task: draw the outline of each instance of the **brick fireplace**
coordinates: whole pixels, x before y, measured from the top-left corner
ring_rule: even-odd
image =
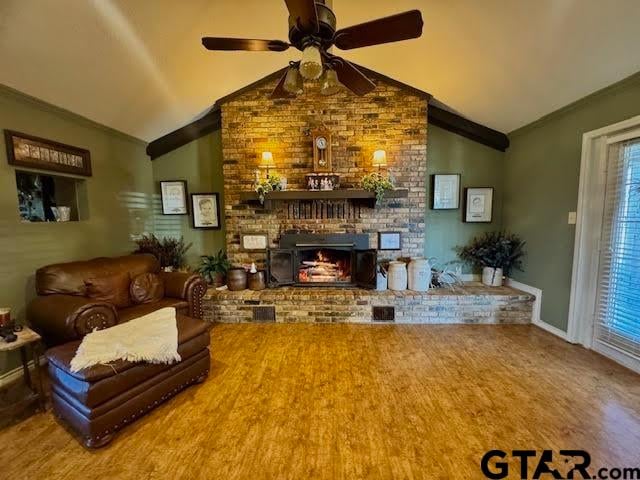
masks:
[[[304,95],[297,98],[272,100],[270,94],[277,82],[275,78],[257,85],[221,104],[225,211],[227,252],[233,264],[245,264],[253,261],[263,265],[266,260],[265,252],[244,252],[240,245],[240,235],[250,233],[268,233],[271,248],[278,248],[283,233],[302,232],[328,234],[367,234],[370,248],[377,248],[377,232],[394,231],[402,233],[402,250],[379,252],[382,258],[421,256],[424,251],[426,193],[425,182],[427,159],[427,99],[397,85],[377,79],[376,91],[363,97],[344,92],[328,97],[320,95],[317,82],[306,83]],[[241,200],[242,193],[251,190],[262,151],[272,151],[275,164],[274,172],[287,178],[288,189],[305,189],[305,175],[311,173],[313,168],[311,130],[319,127],[327,128],[332,134],[333,171],[340,175],[340,188],[359,188],[363,174],[374,170],[372,157],[374,150],[383,149],[387,152],[388,170],[394,178],[396,187],[408,189],[408,197],[389,199],[375,209],[342,201],[276,202],[271,210]]]

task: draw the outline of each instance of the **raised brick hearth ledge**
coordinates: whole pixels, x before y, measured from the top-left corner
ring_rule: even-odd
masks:
[[[393,319],[379,322],[439,324],[468,323],[473,324],[531,323],[534,296],[510,287],[488,287],[476,282],[470,282],[453,290],[445,288],[433,289],[426,293],[408,291],[400,292],[356,289],[287,287],[257,291],[246,290],[239,292],[209,289],[204,299],[204,312],[206,320],[226,323],[266,321],[285,322],[311,322],[380,323],[374,320],[374,315],[389,315],[389,310],[374,309],[374,307],[394,307]]]

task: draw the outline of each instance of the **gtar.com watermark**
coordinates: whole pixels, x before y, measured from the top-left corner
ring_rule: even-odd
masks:
[[[520,476],[520,480],[555,479],[583,479],[606,480],[640,480],[640,466],[612,467],[603,468],[591,467],[591,457],[589,453],[583,450],[560,450],[558,455],[551,450],[514,450],[507,452],[500,450],[490,450],[484,454],[481,461],[480,468],[487,479],[498,480],[507,478],[517,472],[510,471],[510,465],[509,460],[514,460]],[[564,471],[560,468],[553,466],[558,464],[567,466]]]

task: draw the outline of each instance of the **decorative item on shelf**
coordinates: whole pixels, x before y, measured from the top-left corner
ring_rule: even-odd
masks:
[[[407,289],[408,283],[408,276],[406,263],[402,261],[392,261],[389,263],[388,278],[388,289],[395,291],[403,291]]]
[[[221,249],[217,254],[212,256],[201,256],[201,264],[198,271],[205,279],[209,284],[217,288],[225,284],[226,282],[226,275],[231,266],[226,253]]]
[[[268,175],[266,179],[259,182],[254,189],[257,194],[258,194],[258,198],[261,204],[264,204],[266,197],[270,192],[277,191],[281,191],[282,186],[280,177],[276,174]]]
[[[17,340],[17,336],[15,333],[23,329],[21,328],[15,328],[14,329],[15,325],[11,318],[11,308],[0,308],[0,337],[7,343],[15,342]]]
[[[185,244],[183,237],[178,239],[166,237],[161,240],[152,234],[150,235],[144,235],[135,241],[137,248],[133,253],[148,253],[154,255],[158,260],[163,269],[169,268],[172,270],[178,270],[182,268],[186,265],[186,261],[185,256],[187,251],[191,248],[192,244]]]
[[[313,141],[313,171],[316,173],[326,173],[332,171],[332,136],[330,131],[325,128],[321,128],[310,131]]]
[[[90,152],[87,150],[15,131],[5,130],[5,140],[7,151],[7,160],[10,165],[87,176],[92,176]]]
[[[187,182],[182,180],[171,180],[169,181],[160,181],[160,186],[162,209],[162,215],[188,215]]]
[[[384,261],[378,263],[376,271],[376,291],[386,291],[388,286],[388,273],[387,275],[388,267],[388,262]]]
[[[379,150],[374,151],[372,160],[372,164],[373,166],[378,168],[378,172],[380,172],[382,167],[386,167],[387,165],[387,160],[386,151],[381,149]]]
[[[428,291],[431,281],[431,265],[428,259],[421,257],[412,257],[408,266],[408,289],[413,291],[424,292]]]
[[[432,195],[431,208],[434,210],[451,210],[459,208],[460,192],[460,174],[435,174],[431,176],[432,181],[431,186]]]
[[[268,233],[249,233],[245,234],[240,234],[240,241],[241,249],[245,251],[266,251],[269,244],[268,237]]]
[[[50,207],[56,222],[66,222],[70,221],[71,217],[71,208],[67,206],[60,206],[56,207]]]
[[[308,189],[312,191],[327,191],[338,190],[340,183],[340,176],[337,174],[331,174],[314,173],[305,175],[305,181]]]
[[[389,190],[393,190],[394,185],[389,176],[386,176],[378,172],[374,172],[365,175],[362,179],[362,187],[366,190],[375,193],[376,197],[376,205],[380,204],[384,198],[385,192]]]
[[[491,187],[474,187],[472,188],[465,188],[464,222],[471,223],[492,223],[493,197],[494,189]]]
[[[525,243],[518,235],[500,231],[488,232],[481,236],[473,238],[467,246],[456,248],[457,252],[460,259],[475,268],[482,268],[482,280],[485,285],[492,286],[501,286],[503,282],[503,276],[509,274],[513,268],[522,271],[522,260],[525,254],[524,249]]]
[[[191,193],[192,215],[192,225],[194,229],[221,229],[219,194],[217,193]]]
[[[261,155],[261,159],[260,168],[266,169],[266,173],[267,179],[270,175],[270,170],[275,168],[275,164],[272,152],[268,151],[264,151]]]
[[[401,232],[378,232],[378,250],[401,250]]]
[[[266,289],[266,276],[264,270],[258,270],[255,264],[256,263],[252,263],[248,276],[247,284],[249,289],[253,291],[258,291]]]
[[[431,271],[431,281],[430,288],[442,288],[446,287],[453,290],[464,285],[460,277],[460,273],[452,271],[446,264],[443,267],[436,265],[436,259],[430,259],[430,263],[432,264]],[[453,263],[457,263],[455,262],[448,262],[448,264]]]
[[[228,270],[227,275],[227,286],[230,291],[241,291],[247,289],[247,273],[244,267],[235,267]]]

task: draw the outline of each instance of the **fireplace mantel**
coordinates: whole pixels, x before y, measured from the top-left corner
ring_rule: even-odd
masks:
[[[267,194],[263,207],[266,209],[271,209],[274,201],[300,201],[323,200],[349,200],[361,202],[373,207],[375,204],[375,193],[361,189],[338,189],[336,190],[317,191],[307,190],[297,190],[275,191]],[[244,191],[240,193],[240,201],[247,203],[253,203],[260,202],[257,193],[253,191]],[[408,189],[394,189],[385,193],[385,198],[391,198],[395,199],[408,197]]]

